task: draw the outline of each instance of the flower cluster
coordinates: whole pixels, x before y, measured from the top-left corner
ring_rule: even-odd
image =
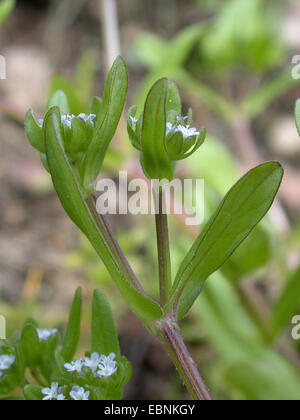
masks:
[[[188,158],[199,149],[205,140],[206,136],[206,129],[203,127],[199,130],[193,126],[193,113],[191,108],[186,116],[182,116],[182,106],[179,92],[175,84],[170,82],[166,79],[161,79],[151,87],[145,103],[144,110],[137,119],[138,106],[131,107],[128,114],[127,125],[128,132],[131,143],[140,153],[140,159],[143,170],[147,178],[152,179],[166,179],[171,182],[174,178],[175,173],[178,161]]]
[[[77,116],[73,114],[62,114],[61,116],[61,120],[62,124],[66,126],[71,129],[72,127],[72,121],[75,119],[80,119],[84,121],[85,123],[89,123],[94,126],[94,119],[96,118],[96,114],[89,114],[81,113]],[[43,118],[38,121],[39,126],[42,127],[44,122]]]
[[[60,387],[58,383],[54,381],[51,385],[51,388],[46,388],[42,389],[42,393],[45,397],[42,399],[45,401],[51,401],[55,400],[60,401],[68,400],[69,399],[77,401],[85,401],[89,400],[90,394],[90,392],[85,390],[84,388],[77,386],[73,386],[72,390],[69,392],[67,392],[65,387]]]
[[[38,336],[40,341],[46,341],[50,338],[54,336],[58,333],[58,330],[56,329],[37,329]]]
[[[108,377],[112,376],[113,374],[117,372],[117,363],[115,360],[116,355],[112,352],[109,356],[101,355],[97,354],[99,353],[93,353],[90,358],[86,357],[87,358],[77,360],[71,363],[65,364],[65,368],[68,372],[72,373],[76,373],[81,376],[87,373],[92,373],[95,378]]]
[[[15,357],[11,355],[0,355],[0,379],[3,375],[4,377],[5,372],[9,370],[15,362]]]

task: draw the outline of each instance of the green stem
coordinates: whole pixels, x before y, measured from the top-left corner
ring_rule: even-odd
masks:
[[[145,292],[142,286],[139,282],[134,273],[119,244],[114,234],[106,217],[98,214],[96,209],[95,202],[94,198],[91,197],[86,199],[87,204],[96,223],[104,238],[115,263],[119,271],[134,289],[144,296],[146,296]]]
[[[189,352],[180,333],[179,327],[175,321],[170,318],[162,319],[158,325],[160,332],[160,336],[163,343],[167,349],[172,360],[192,397],[196,400],[211,401],[212,397],[207,387],[198,370],[196,365]]]
[[[155,198],[158,205],[158,209],[156,216],[156,223],[157,241],[158,257],[159,273],[160,301],[162,307],[167,303],[170,292],[172,287],[171,268],[171,261],[169,240],[168,221],[167,216],[164,211],[165,203],[165,199],[164,194],[162,189],[160,189],[158,194],[154,192]]]

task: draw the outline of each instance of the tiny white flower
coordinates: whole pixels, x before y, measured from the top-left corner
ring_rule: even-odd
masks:
[[[47,341],[50,337],[55,336],[58,332],[58,330],[56,329],[37,329],[37,331],[39,338],[40,341]]]
[[[96,372],[101,362],[101,358],[99,354],[97,353],[93,353],[91,356],[91,358],[85,358],[83,362],[84,367],[88,368],[94,373]]]
[[[6,355],[1,355],[0,358],[0,370],[8,370],[13,365],[15,361],[15,357],[14,356]]]
[[[135,125],[138,123],[138,119],[132,116],[130,116],[130,118],[131,122]]]
[[[86,122],[88,122],[94,125],[94,121],[93,120],[97,117],[96,114],[86,114],[82,113],[80,114],[76,117],[77,116],[72,115],[73,118],[78,118],[82,119]]]
[[[176,126],[172,126],[174,125],[170,122],[167,122],[166,127],[166,133],[167,137],[171,132],[174,132],[174,134],[176,130]]]
[[[63,394],[59,394],[57,397],[57,401],[62,401],[66,400],[65,396]]]
[[[73,400],[80,401],[85,401],[89,400],[90,392],[85,390],[84,388],[76,386],[75,385],[70,393],[70,395]]]
[[[94,119],[96,118],[96,114],[88,114],[82,113],[77,116],[73,114],[62,114],[61,117],[61,123],[71,129],[72,127],[72,120],[78,118],[84,120],[87,124],[88,122],[91,123],[93,126],[94,124]],[[38,124],[41,128],[43,125],[44,121],[45,120],[41,119],[39,121],[38,119]]]
[[[188,138],[193,136],[197,136],[201,133],[199,132],[198,132],[196,128],[186,127],[182,125],[180,125],[176,128],[176,132],[181,132],[184,138]]]
[[[82,374],[83,362],[82,360],[77,360],[70,363],[68,363],[64,365],[65,369],[69,372],[77,372],[78,374]]]
[[[61,390],[58,383],[55,382],[51,384],[51,388],[46,388],[42,389],[42,394],[46,396],[42,399],[45,401],[50,400],[56,400],[58,397],[61,391]]]
[[[97,376],[100,377],[109,377],[113,375],[113,374],[117,372],[117,362],[114,360],[116,356],[113,352],[108,356],[102,355],[101,358],[101,362],[99,366],[99,371],[98,369]]]

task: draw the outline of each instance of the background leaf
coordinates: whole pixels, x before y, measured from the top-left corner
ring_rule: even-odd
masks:
[[[274,333],[274,337],[276,337],[284,330],[286,326],[290,324],[293,317],[300,306],[300,266],[297,271],[293,274],[288,283],[280,298],[273,308],[272,319],[272,327]]]
[[[94,293],[92,313],[92,352],[96,352],[100,354],[108,355],[111,353],[115,353],[118,359],[120,356],[120,350],[118,336],[115,326],[113,317],[110,305],[106,297],[100,290],[96,290]]]
[[[61,353],[63,357],[66,362],[71,362],[73,359],[76,352],[80,337],[80,329],[81,317],[82,303],[81,288],[78,288],[75,295],[69,317],[69,321],[68,325],[65,339],[63,344],[63,348]]]

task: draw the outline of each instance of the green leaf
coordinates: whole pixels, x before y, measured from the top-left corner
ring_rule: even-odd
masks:
[[[66,95],[70,109],[68,113],[77,115],[88,110],[85,105],[79,96],[76,89],[73,85],[68,79],[61,75],[56,75],[52,80],[49,94],[50,98],[58,91],[62,91]]]
[[[70,113],[70,108],[68,100],[66,95],[64,91],[60,90],[57,90],[51,97],[48,103],[47,107],[47,111],[51,108],[56,106],[57,107],[59,108],[61,112],[68,114]]]
[[[272,257],[272,241],[269,233],[262,225],[258,225],[249,236],[247,240],[238,248],[234,254],[222,268],[223,271],[232,282],[237,282],[254,273],[259,269],[263,269]]]
[[[252,119],[260,114],[273,102],[295,86],[299,84],[299,80],[294,80],[291,76],[290,70],[287,70],[271,80],[267,82],[258,88],[255,92],[248,96],[242,105],[242,112],[246,115],[248,119]]]
[[[43,133],[42,129],[38,124],[34,116],[33,111],[34,110],[29,110],[26,115],[25,122],[25,130],[27,137],[29,140],[33,148],[37,149],[39,152],[45,154],[45,145]]]
[[[293,317],[300,306],[300,266],[297,271],[293,274],[281,296],[277,303],[275,304],[272,315],[272,325],[274,333],[274,337],[276,337],[290,324]]]
[[[154,85],[150,91],[145,104],[142,133],[142,141],[143,167],[147,176],[151,179],[168,179],[170,182],[173,178],[173,172],[165,147],[166,117],[166,107],[168,91],[168,79],[161,79]]]
[[[77,92],[79,92],[81,100],[86,104],[90,102],[92,95],[93,87],[97,70],[98,62],[98,55],[96,51],[92,49],[84,50],[80,57],[78,64],[77,64],[75,80],[75,85]]]
[[[178,314],[179,318],[184,317],[202,290],[205,280],[213,273],[217,271],[247,237],[253,229],[269,210],[277,193],[283,177],[283,169],[277,162],[270,162],[253,169],[248,173],[231,189],[222,202],[215,214],[197,239],[181,265],[174,284],[171,299],[168,308],[173,304],[173,308]]]
[[[71,362],[73,359],[76,352],[80,337],[80,329],[81,317],[82,303],[81,288],[78,288],[75,295],[69,317],[69,321],[66,335],[63,346],[62,352],[62,356],[66,362]]]
[[[253,358],[235,363],[229,367],[225,375],[225,381],[227,386],[229,384],[230,388],[235,389],[240,399],[244,399],[252,401],[296,401],[300,400],[300,382],[297,370],[282,357],[269,351],[265,351],[260,358]]]
[[[115,326],[111,309],[110,305],[106,297],[100,290],[96,290],[94,293],[92,313],[92,352],[96,352],[100,354],[108,355],[111,353],[115,353],[118,359],[120,356],[120,350],[118,336]]]
[[[42,359],[42,350],[37,331],[35,327],[31,325],[26,325],[23,330],[19,344],[19,348],[21,357],[24,361],[26,365],[30,367],[34,367],[39,365]]]
[[[104,91],[103,100],[103,104],[106,113],[98,119],[95,129],[95,133],[84,159],[83,166],[83,183],[87,191],[90,191],[101,169],[109,145],[116,131],[125,103],[128,86],[128,75],[126,65],[122,58],[118,57],[116,60],[108,76]]]
[[[77,118],[74,118],[71,123],[72,127],[72,133],[71,137],[70,142],[66,142],[65,149],[67,154],[69,155],[78,153],[85,150],[88,146],[88,139],[86,133],[86,126],[85,122],[81,119]]]
[[[154,302],[146,297],[142,293],[133,283],[127,269],[119,260],[115,250],[115,244],[112,244],[112,240],[104,221],[101,216],[97,214],[94,201],[86,196],[81,187],[79,178],[65,154],[63,146],[63,132],[58,109],[52,108],[48,113],[45,119],[45,135],[47,156],[53,183],[63,207],[71,219],[87,237],[99,255],[116,284],[121,294],[135,314],[148,326],[157,321],[161,316],[162,312],[159,306]]]
[[[182,113],[182,108],[180,95],[177,87],[175,83],[169,81],[168,86],[168,92],[166,108],[166,112],[172,111],[176,111],[179,117]]]
[[[299,99],[296,101],[295,112],[296,123],[299,135],[300,137],[300,99]]]
[[[24,389],[24,395],[26,400],[31,401],[40,401],[43,399],[42,388],[38,386],[34,385],[26,385]]]

